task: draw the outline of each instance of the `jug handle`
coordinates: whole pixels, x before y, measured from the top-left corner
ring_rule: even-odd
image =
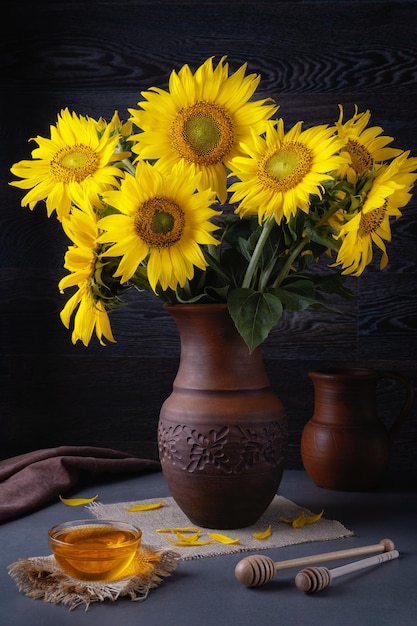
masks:
[[[393,443],[405,419],[411,410],[414,400],[414,389],[411,381],[407,378],[394,372],[387,371],[378,372],[379,379],[391,379],[395,380],[404,386],[406,389],[407,394],[406,399],[401,411],[388,431],[388,435],[391,443]]]

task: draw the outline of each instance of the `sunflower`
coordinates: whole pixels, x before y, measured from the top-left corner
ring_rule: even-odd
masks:
[[[141,94],[146,100],[138,103],[142,110],[129,109],[133,123],[142,131],[131,138],[138,143],[131,149],[143,159],[158,159],[164,171],[169,172],[179,160],[194,174],[201,172],[201,188],[214,190],[222,203],[226,202],[226,169],[231,159],[239,153],[239,142],[248,139],[251,127],[258,133],[263,132],[265,121],[271,117],[277,109],[270,99],[250,101],[259,83],[260,77],[253,74],[245,76],[247,64],[242,65],[234,74],[228,76],[228,65],[224,56],[213,70],[212,58],[207,59],[193,74],[188,65],[184,65],[178,73],[172,71],[169,82],[169,92],[156,87]]]
[[[94,329],[101,345],[105,345],[101,337],[114,342],[104,298],[107,292],[106,300],[110,300],[111,294],[100,278],[103,266],[99,253],[100,248],[97,243],[97,238],[99,233],[95,211],[90,207],[85,210],[74,208],[70,217],[64,217],[62,221],[63,229],[74,244],[67,249],[64,267],[72,272],[60,281],[59,286],[60,292],[69,287],[78,286],[78,289],[67,302],[60,315],[62,321],[66,328],[70,327],[71,317],[76,309],[72,339],[73,344],[80,339],[85,346],[89,345]],[[83,205],[88,207],[88,201]]]
[[[298,122],[291,130],[285,133],[283,120],[279,119],[277,123],[269,122],[265,135],[261,137],[252,132],[251,142],[241,145],[247,156],[240,156],[233,158],[231,163],[232,175],[240,179],[231,185],[229,190],[233,192],[229,202],[241,202],[235,211],[242,216],[248,214],[258,214],[260,223],[272,214],[278,224],[284,216],[287,220],[296,213],[298,207],[307,213],[310,205],[310,195],[322,196],[322,182],[333,179],[329,172],[339,168],[345,159],[335,154],[341,146],[341,141],[335,137],[333,129],[326,125],[316,126],[303,131],[302,122]]]
[[[24,180],[10,182],[10,184],[17,187],[30,190],[22,199],[21,205],[33,209],[39,201],[45,201],[48,217],[55,211],[59,220],[69,214],[72,202],[76,194],[87,192],[87,196],[91,200],[104,190],[118,185],[118,178],[123,174],[113,163],[126,155],[117,151],[119,140],[119,120],[116,112],[110,123],[106,124],[102,119],[97,121],[89,117],[78,116],[64,108],[58,117],[56,126],[51,126],[51,138],[38,137],[33,139],[39,146],[31,152],[33,160],[24,160],[17,163],[11,168],[11,172]]]
[[[341,228],[338,237],[342,238],[342,244],[339,250],[335,265],[342,265],[343,273],[359,276],[372,260],[374,243],[382,252],[380,266],[381,271],[387,264],[388,260],[384,240],[390,242],[391,236],[390,217],[399,218],[402,214],[399,209],[407,204],[411,197],[410,190],[417,178],[417,174],[413,173],[417,168],[417,158],[408,158],[409,152],[404,152],[387,166],[381,167],[366,196],[360,211]]]
[[[351,182],[355,181],[356,177],[371,172],[373,168],[384,162],[401,155],[401,150],[391,148],[386,146],[393,141],[392,137],[381,135],[383,131],[382,127],[376,126],[367,128],[371,115],[369,110],[358,114],[358,106],[355,104],[355,112],[352,118],[343,123],[343,106],[339,105],[340,114],[338,120],[335,124],[337,135],[343,140],[344,144],[342,152],[348,156],[348,160],[340,171],[340,174],[347,177]]]
[[[127,282],[135,273],[141,264],[146,263],[149,285],[156,292],[158,282],[162,289],[175,289],[179,285],[183,287],[187,279],[191,279],[194,274],[194,266],[204,270],[208,266],[199,244],[219,244],[211,234],[217,227],[209,221],[217,212],[209,207],[214,198],[213,190],[195,191],[198,186],[200,176],[192,175],[181,162],[166,176],[157,167],[145,162],[138,162],[135,177],[128,173],[122,182],[120,190],[108,191],[103,194],[103,200],[120,212],[102,218],[97,225],[106,232],[100,236],[99,241],[112,244],[105,254],[122,258],[114,275],[121,278],[121,283]]]

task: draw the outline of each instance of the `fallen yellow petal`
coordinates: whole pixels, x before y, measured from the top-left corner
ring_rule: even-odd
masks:
[[[284,518],[280,518],[280,521],[286,523],[291,524],[293,528],[301,528],[308,524],[312,524],[320,520],[325,510],[322,510],[320,514],[309,516],[305,515],[304,510],[300,515],[295,518],[289,519]]]
[[[217,542],[224,544],[236,544],[240,542],[239,538],[235,539],[219,533],[207,533],[210,538]]]
[[[170,527],[155,529],[155,532],[162,533],[176,533],[178,532],[183,533],[187,533],[191,532],[194,533],[199,532],[199,528],[198,527],[194,527],[188,526],[190,527]]]
[[[179,547],[200,546],[207,545],[211,543],[213,542],[210,540],[204,541],[192,540],[194,539],[186,540],[174,540],[167,536],[166,539],[168,541],[172,544]]]
[[[187,542],[197,541],[200,537],[201,531],[198,529],[196,532],[187,537],[182,533],[177,531],[175,534],[177,538],[178,541],[182,541]]]
[[[99,495],[97,495],[91,498],[75,498],[65,499],[60,496],[59,497],[62,503],[63,503],[68,506],[78,506],[87,504],[91,503],[97,499]]]
[[[147,511],[156,509],[160,508],[164,505],[164,501],[160,501],[160,502],[145,504],[138,504],[130,506],[127,510],[128,512],[132,512]]]
[[[265,531],[261,532],[253,533],[253,537],[256,539],[261,540],[268,538],[272,533],[271,525],[269,525],[267,529]]]
[[[308,524],[312,524],[320,520],[324,512],[323,509],[320,514],[309,516],[305,516],[307,515],[303,514],[293,522],[292,526],[294,527],[292,528],[300,528]]]
[[[180,547],[199,546],[203,546],[212,543],[211,540],[207,540],[209,541],[192,541],[188,542],[180,541],[172,541],[171,543],[176,546]]]

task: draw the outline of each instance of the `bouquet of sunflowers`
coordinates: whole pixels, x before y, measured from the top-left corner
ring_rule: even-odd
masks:
[[[26,191],[21,204],[33,209],[38,202],[44,202],[48,216],[56,215],[70,241],[63,266],[70,272],[59,282],[59,290],[74,289],[60,316],[67,329],[73,320],[72,340],[88,345],[94,332],[101,343],[114,340],[108,314],[123,302],[123,292],[129,287],[151,291],[167,304],[225,302],[237,328],[251,350],[262,342],[285,310],[296,311],[312,306],[326,306],[326,294],[352,295],[343,283],[347,275],[360,275],[372,260],[374,246],[379,248],[381,270],[388,262],[385,243],[391,240],[390,218],[399,218],[417,177],[417,160],[405,151],[387,146],[394,139],[383,134],[383,128],[369,126],[370,111],[357,112],[345,122],[341,105],[337,122],[303,129],[303,121],[286,130],[282,118],[273,119],[279,107],[270,99],[253,98],[261,77],[246,73],[246,63],[232,74],[224,56],[215,67],[210,57],[193,74],[188,65],[170,74],[168,91],[155,86],[142,93],[137,108],[129,109],[130,118],[122,124],[116,111],[109,123],[62,109],[48,138],[36,136],[32,159],[18,162],[10,170],[18,179],[10,183]],[[328,258],[329,272],[316,262],[323,256]]]

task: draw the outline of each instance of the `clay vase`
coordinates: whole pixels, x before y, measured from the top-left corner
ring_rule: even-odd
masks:
[[[226,306],[222,304],[169,305],[165,309],[171,314],[179,330],[181,346],[180,361],[172,392],[161,407],[158,431],[159,454],[163,472],[172,496],[180,508],[193,523],[202,527],[217,529],[243,528],[255,523],[268,507],[277,491],[282,477],[287,447],[287,421],[283,405],[272,389],[265,371],[260,348],[251,353],[236,329]]]
[[[413,388],[409,380],[393,372],[380,372],[366,368],[337,368],[321,372],[308,372],[314,386],[314,415],[304,427],[301,440],[301,455],[305,469],[314,483],[323,488],[346,491],[365,491],[373,489],[379,484],[387,469],[390,460],[392,443],[398,431],[411,408],[413,400]],[[377,384],[383,378],[392,379],[405,386],[407,394],[406,402],[388,430],[377,415]]]

